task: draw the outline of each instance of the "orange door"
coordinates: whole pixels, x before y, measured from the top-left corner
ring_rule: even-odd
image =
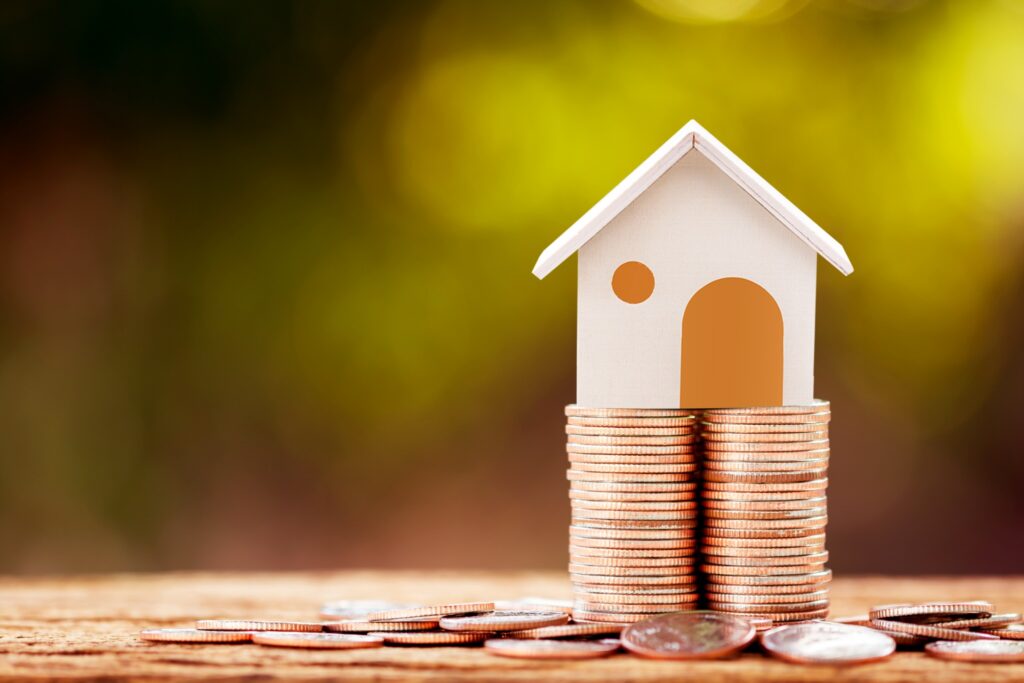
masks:
[[[754,282],[740,278],[724,278],[712,282],[700,289],[687,304],[682,320],[680,406],[694,408],[769,406],[782,404],[783,388],[783,321],[777,302],[766,290]]]

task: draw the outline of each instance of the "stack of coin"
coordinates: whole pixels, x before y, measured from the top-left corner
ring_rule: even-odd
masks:
[[[703,515],[702,543],[704,588],[708,606],[718,611],[767,617],[776,622],[788,622],[827,617],[830,570],[826,569],[827,553],[825,545],[827,468],[829,452],[828,427],[830,412],[828,402],[817,401],[810,405],[707,410],[702,413],[703,469],[702,505]]]
[[[570,529],[570,573],[574,590],[574,619],[581,622],[632,623],[659,613],[693,608],[697,599],[695,568],[697,505],[697,421],[691,411],[674,409],[631,409],[587,408],[573,405],[566,407],[572,525]]]

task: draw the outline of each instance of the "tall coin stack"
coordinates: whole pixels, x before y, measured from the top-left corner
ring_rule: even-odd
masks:
[[[829,453],[828,426],[830,411],[828,403],[819,401],[807,406],[788,406],[704,411],[701,425],[704,448],[702,505],[704,520],[702,539],[704,589],[708,606],[714,610],[767,617],[778,623],[826,617],[829,605],[828,588],[832,572],[825,567],[828,556],[825,546],[827,469]]]
[[[571,405],[566,408],[572,525],[570,529],[570,574],[574,589],[574,618],[579,621],[631,623],[658,613],[694,608],[698,597],[696,581],[698,441],[697,422],[691,411],[668,409],[597,409]]]

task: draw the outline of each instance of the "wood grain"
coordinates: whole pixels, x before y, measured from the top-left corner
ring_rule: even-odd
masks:
[[[425,602],[569,595],[568,577],[560,573],[482,573],[347,572],[287,574],[174,574],[52,578],[0,578],[0,680],[157,681],[216,679],[220,681],[263,681],[277,679],[411,681],[677,681],[691,679],[709,683],[744,680],[785,681],[1024,681],[1024,665],[969,664],[937,661],[916,652],[901,653],[885,662],[847,669],[790,665],[755,654],[718,662],[680,663],[646,660],[623,654],[604,660],[559,663],[509,660],[488,655],[477,648],[403,648],[326,652],[263,648],[253,645],[211,646],[162,645],[140,642],[136,633],[143,628],[190,625],[191,620],[204,617],[311,619],[322,601],[344,598],[379,598]],[[836,578],[833,591],[834,615],[861,613],[874,604],[935,599],[988,599],[1002,611],[1024,611],[1024,578],[860,578]]]

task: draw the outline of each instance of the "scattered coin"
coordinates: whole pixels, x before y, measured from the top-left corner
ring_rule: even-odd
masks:
[[[481,643],[488,639],[492,634],[485,632],[424,631],[420,632],[372,632],[367,635],[381,638],[386,645],[442,646]]]
[[[516,610],[532,610],[536,611],[543,610],[557,611],[572,615],[572,600],[555,598],[535,597],[525,597],[513,600],[502,600],[494,602],[495,607],[495,611]]]
[[[401,609],[420,606],[419,604],[395,602],[382,600],[335,600],[323,604],[320,608],[320,616],[327,620],[364,619],[367,614],[384,610]]]
[[[968,628],[980,630],[999,629],[1018,622],[1022,621],[1022,615],[1018,613],[1008,613],[1004,614],[994,614],[988,617],[969,618],[958,620],[942,622],[941,625],[946,628],[961,629]]]
[[[911,635],[940,640],[960,641],[979,640],[998,640],[997,636],[979,632],[944,628],[938,625],[879,619],[872,619],[871,626],[886,631],[892,631],[904,633]]]
[[[397,620],[406,620],[434,616],[439,617],[476,612],[484,612],[493,611],[494,607],[493,602],[474,602],[470,603],[454,603],[439,605],[384,610],[370,613],[365,618],[370,621]]]
[[[259,645],[283,647],[317,649],[355,649],[379,647],[385,643],[383,638],[372,636],[335,633],[281,632],[259,632],[252,635],[252,641]]]
[[[251,642],[253,633],[245,631],[220,631],[183,628],[166,628],[164,629],[148,629],[141,632],[139,636],[142,640],[157,642],[192,644],[230,644]]]
[[[987,634],[994,635],[1002,639],[1013,640],[1024,640],[1024,624],[1014,624],[998,629],[982,629],[982,632]]]
[[[925,623],[937,623],[964,619],[987,618],[992,615],[994,608],[992,604],[982,601],[966,601],[962,602],[934,602],[915,604],[882,605],[874,607],[870,610],[869,615],[873,620],[897,620],[902,622]]]
[[[328,632],[345,633],[367,633],[373,631],[402,631],[431,630],[438,627],[438,617],[400,621],[383,621],[373,622],[365,620],[349,620],[329,621],[323,623],[323,630]]]
[[[618,635],[624,627],[613,624],[603,624],[593,623],[587,624],[575,623],[555,626],[548,626],[503,633],[504,637],[518,639],[542,639],[576,637],[585,637],[603,635]]]
[[[949,642],[949,641],[929,643],[925,647],[926,654],[942,659],[973,662],[1024,662],[1024,642],[1008,640],[997,640],[995,641]]]
[[[317,622],[280,621],[260,620],[213,620],[206,619],[195,622],[197,630],[242,631],[313,632],[322,632],[322,624]]]
[[[484,648],[489,653],[506,657],[530,659],[581,659],[602,657],[610,655],[619,649],[619,645],[610,643],[595,641],[537,640],[523,639],[509,639],[493,639],[485,641]]]
[[[622,643],[625,648],[641,656],[663,659],[707,659],[724,657],[744,649],[755,637],[756,631],[750,622],[740,617],[707,611],[694,611],[667,614],[649,618],[628,627],[622,633]]]
[[[450,631],[479,631],[490,632],[513,631],[550,626],[562,625],[568,622],[569,615],[562,611],[504,610],[458,616],[441,617],[439,624],[442,629]]]
[[[881,660],[895,652],[896,644],[892,638],[880,632],[862,626],[825,622],[810,622],[806,623],[781,626],[765,632],[761,637],[761,644],[769,653],[778,658],[795,663],[841,665],[861,664]]]

